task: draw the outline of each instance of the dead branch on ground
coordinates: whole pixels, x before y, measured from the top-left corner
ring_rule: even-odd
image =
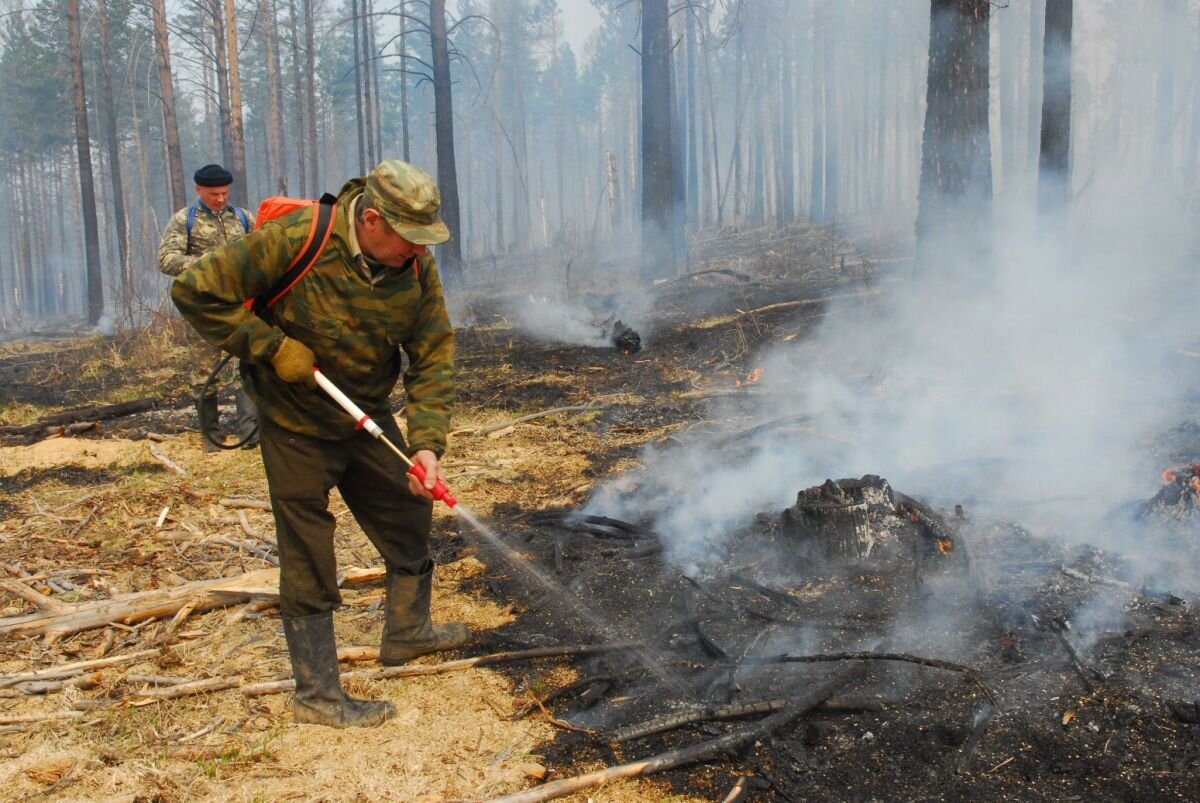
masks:
[[[278,568],[258,570],[234,577],[200,581],[163,589],[157,589],[114,597],[110,599],[69,605],[55,601],[52,609],[40,607],[36,613],[0,619],[0,638],[42,635],[51,643],[66,635],[117,623],[128,625],[153,619],[173,616],[186,606],[191,606],[191,612],[200,612],[248,601],[253,597],[278,598]],[[386,571],[381,567],[377,569],[348,569],[339,577],[347,585],[381,579]]]
[[[561,406],[523,416],[507,421],[476,428],[470,428],[457,431],[453,434],[467,434],[486,435],[542,417],[565,412],[588,412],[606,409],[609,405],[605,404],[588,404],[590,405]]]
[[[750,727],[695,745],[665,752],[649,758],[549,783],[532,789],[493,799],[490,803],[538,803],[567,795],[580,790],[616,779],[637,777],[652,774],[713,757],[718,754],[736,749],[764,738],[793,722],[818,705],[861,674],[861,668],[856,668],[816,683],[784,710],[770,715]]]
[[[503,652],[434,664],[405,665],[371,670],[345,672],[340,674],[342,679],[359,679],[374,680],[442,674],[482,666],[543,658],[593,654],[639,648],[641,643],[629,641],[590,645],[536,648],[527,650]],[[295,688],[295,679],[279,680],[242,686],[242,694],[249,697],[287,692]]]

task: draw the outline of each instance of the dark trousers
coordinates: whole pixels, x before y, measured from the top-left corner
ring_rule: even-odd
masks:
[[[409,492],[405,464],[381,443],[362,430],[344,441],[321,440],[291,432],[262,417],[260,421],[260,445],[275,519],[280,561],[280,609],[283,616],[298,617],[331,611],[341,603],[334,549],[335,520],[328,508],[329,492],[336,486],[359,525],[382,556],[389,574],[418,575],[428,570],[432,504]],[[389,439],[403,450],[404,440],[393,418],[378,421]]]

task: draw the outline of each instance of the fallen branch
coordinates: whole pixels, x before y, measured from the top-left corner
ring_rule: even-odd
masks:
[[[788,704],[786,699],[779,698],[748,703],[741,703],[718,706],[707,706],[692,710],[663,716],[615,730],[610,735],[611,740],[617,742],[631,741],[639,738],[680,728],[689,724],[761,714],[773,713],[781,710]]]
[[[820,655],[796,656],[785,654],[773,656],[749,657],[743,659],[742,663],[748,665],[788,663],[812,663],[865,660],[878,660],[904,662],[966,674],[978,686],[985,696],[994,706],[999,707],[997,700],[976,669],[968,666],[938,659],[932,659],[900,653],[845,652]]]
[[[454,434],[469,434],[486,435],[542,417],[563,412],[583,412],[603,410],[609,406],[605,404],[596,405],[562,406],[523,416],[507,421],[476,428],[460,429]]]
[[[176,472],[181,476],[188,477],[188,472],[177,464],[161,451],[157,447],[152,441],[149,445],[149,451],[157,460]]]
[[[125,416],[151,410],[163,401],[157,397],[148,397],[132,401],[108,405],[87,407],[46,416],[31,424],[15,426],[0,426],[0,435],[23,435],[41,432],[45,428],[56,425],[64,425],[86,420],[93,421]]]
[[[40,681],[28,681],[13,685],[12,689],[25,694],[46,694],[60,691],[66,688],[92,689],[104,682],[102,672],[97,671],[91,673],[62,680]]]
[[[559,647],[548,647],[517,651],[504,652],[435,664],[404,665],[371,670],[353,671],[341,673],[341,679],[357,679],[374,680],[442,674],[482,666],[543,658],[593,654],[633,649],[641,646],[640,642],[615,642],[603,644]],[[246,685],[242,687],[242,694],[249,697],[287,692],[295,688],[294,678]]]
[[[258,570],[234,577],[193,582],[178,586],[124,595],[105,600],[72,604],[63,612],[40,611],[30,614],[0,619],[0,638],[42,635],[52,642],[66,635],[112,624],[130,625],[151,619],[173,616],[186,605],[192,604],[192,612],[196,613],[248,601],[253,597],[276,599],[278,595],[278,568]],[[383,578],[385,570],[381,567],[376,569],[347,569],[340,577],[346,586]]]
[[[0,716],[0,726],[27,723],[37,723],[51,721],[57,721],[82,718],[87,713],[82,711],[59,711],[41,714],[28,714],[22,715]]]
[[[0,587],[32,604],[40,611],[61,613],[70,608],[69,603],[63,603],[48,596],[17,580],[0,580]]]
[[[133,704],[139,706],[158,701],[171,699],[198,694],[215,692],[237,687],[241,684],[241,677],[213,677],[187,682],[165,687],[147,687],[138,691],[137,695],[140,699]]]
[[[162,651],[159,649],[150,649],[125,655],[75,662],[45,669],[3,676],[0,676],[0,689],[23,682],[53,680],[71,677],[102,668],[138,662],[157,655]]]
[[[650,758],[548,783],[536,788],[493,799],[490,803],[538,803],[567,795],[579,790],[617,779],[638,777],[664,771],[679,766],[710,758],[720,753],[731,751],[764,738],[793,722],[831,696],[860,674],[861,670],[852,670],[814,684],[800,697],[783,710],[769,716],[749,727],[699,744],[662,753]]]
[[[747,789],[747,776],[740,776],[736,782],[720,803],[736,803],[736,801],[741,800]]]
[[[248,497],[223,497],[218,502],[219,505],[234,509],[254,509],[266,511],[271,511],[272,509],[270,502]]]

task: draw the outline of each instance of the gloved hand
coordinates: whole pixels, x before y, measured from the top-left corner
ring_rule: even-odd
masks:
[[[303,382],[310,386],[315,386],[315,379],[313,373],[313,367],[316,361],[314,353],[304,343],[289,337],[285,336],[277,350],[270,360],[273,367],[280,379],[290,383]]]

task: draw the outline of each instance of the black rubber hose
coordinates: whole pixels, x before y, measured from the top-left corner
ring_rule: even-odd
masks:
[[[200,425],[203,436],[213,445],[221,449],[231,450],[241,448],[258,436],[258,428],[257,423],[253,430],[240,440],[232,444],[226,444],[223,439],[219,441],[215,439],[213,432],[205,428],[202,421]],[[205,398],[215,383],[220,372],[233,356],[227,353],[218,358],[218,359],[200,391],[200,399]]]

